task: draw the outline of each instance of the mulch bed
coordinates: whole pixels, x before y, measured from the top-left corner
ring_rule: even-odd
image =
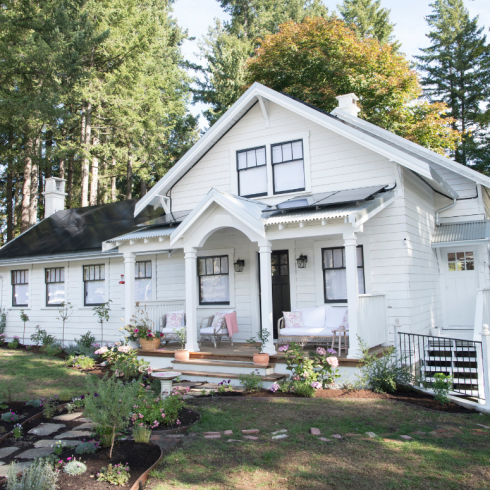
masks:
[[[0,410],[0,415],[4,413],[12,411],[13,412],[21,417],[18,421],[12,423],[0,421],[0,437],[2,437],[5,433],[9,432],[13,429],[16,424],[21,423],[29,418],[42,411],[42,409],[29,406],[26,406],[25,402],[11,402],[9,403],[5,402],[9,408]]]

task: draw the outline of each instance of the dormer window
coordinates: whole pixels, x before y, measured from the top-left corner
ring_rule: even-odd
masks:
[[[305,174],[304,167],[303,144],[302,139],[290,142],[273,145],[271,146],[274,189],[274,194],[278,194],[290,192],[305,191]]]
[[[267,177],[266,150],[265,146],[256,148],[239,151],[237,153],[238,190],[238,194],[243,197],[255,197],[267,195]]]

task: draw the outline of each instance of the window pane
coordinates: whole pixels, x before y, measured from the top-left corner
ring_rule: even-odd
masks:
[[[61,268],[61,273],[60,278],[61,276],[61,282],[64,282],[65,281],[64,274],[64,268]]]
[[[14,296],[13,301],[14,305],[27,305],[28,303],[28,285],[15,285],[14,287],[13,285],[14,291]]]
[[[292,145],[289,143],[287,144],[282,145],[282,153],[283,161],[287,161],[292,160]]]
[[[148,301],[152,299],[152,283],[151,278],[144,278],[135,280],[135,301]]]
[[[255,155],[255,150],[250,150],[248,151],[247,152],[247,168],[254,167],[256,166]]]
[[[464,252],[457,252],[457,259],[460,260],[464,260],[465,256]]]
[[[272,276],[278,276],[279,274],[279,266],[273,265],[271,267],[271,272]]]
[[[146,276],[144,277],[151,278],[152,276],[152,265],[151,261],[147,261],[149,262],[146,262]]]
[[[89,280],[94,280],[95,276],[95,268],[94,266],[90,266],[90,269]]]
[[[259,165],[265,165],[266,163],[266,153],[265,148],[261,148],[256,150],[256,164]]]
[[[357,247],[356,251],[357,253],[357,263],[358,267],[362,267],[363,265],[363,250],[361,247]]]
[[[346,269],[333,269],[331,270],[325,270],[325,283],[326,297],[328,300],[347,299],[346,276]]]
[[[213,265],[213,259],[211,258],[207,258],[206,261],[206,274],[208,275],[212,275],[213,273],[214,268]]]
[[[470,271],[474,270],[474,262],[472,261],[467,261],[466,264],[466,270],[472,270]]]
[[[302,141],[298,141],[293,143],[292,142],[292,147],[293,159],[297,160],[298,159],[302,159],[303,157]]]
[[[465,254],[466,256],[466,260],[474,260],[473,253],[474,252],[466,252]]]
[[[89,279],[88,268],[89,267],[84,266],[83,270],[84,272],[83,277],[84,275],[83,280],[85,281]]]
[[[101,265],[99,266],[100,270],[100,279],[103,280],[105,279],[105,265]]]
[[[288,262],[288,255],[286,254],[281,254],[280,257],[280,264],[287,264]]]
[[[100,270],[99,266],[95,266],[95,274],[94,279],[96,280],[100,280],[100,274],[99,276]]]
[[[365,294],[364,281],[364,269],[362,268],[358,268],[358,290],[359,294]]]
[[[47,305],[55,305],[63,303],[65,300],[65,288],[63,283],[56,283],[52,284],[47,284]]]
[[[213,260],[214,272],[214,274],[220,274],[221,272],[220,262],[220,258],[219,257],[215,257]]]
[[[333,251],[331,250],[324,250],[324,268],[326,269],[333,268]]]
[[[448,253],[448,260],[451,261],[455,261],[455,253]]]
[[[463,261],[458,261],[457,264],[457,271],[464,271],[465,269],[465,262]]]
[[[276,146],[274,146],[272,152],[273,163],[279,163],[283,161],[282,158],[282,150],[280,145]]]
[[[200,278],[201,303],[229,302],[229,275],[219,275],[217,276],[204,276]]]
[[[101,304],[105,303],[105,281],[89,281],[85,283],[85,304],[89,305],[92,304]]]
[[[223,274],[227,274],[229,272],[228,265],[228,257],[226,256],[222,257],[221,258],[221,271]]]
[[[267,173],[266,166],[263,166],[239,172],[239,192],[240,196],[250,196],[267,193]]]
[[[246,168],[247,164],[247,157],[246,152],[240,152],[242,153],[238,153],[238,170]]]
[[[288,266],[286,265],[281,265],[280,268],[280,275],[285,276],[289,275],[288,274]]]
[[[343,260],[344,250],[342,249],[334,249],[333,252],[333,260],[334,264],[333,267],[336,268],[342,268],[343,266]]]
[[[454,260],[453,262],[449,262],[448,265],[449,271],[456,271],[456,264]]]
[[[286,191],[305,188],[305,181],[303,165],[303,160],[292,162],[280,164],[273,167],[274,175],[274,192],[284,192]]]
[[[277,254],[272,254],[271,257],[271,264],[273,265],[277,265],[279,262],[279,258]]]
[[[198,274],[201,275],[205,275],[206,273],[206,263],[205,259],[199,259],[198,264],[199,269]]]

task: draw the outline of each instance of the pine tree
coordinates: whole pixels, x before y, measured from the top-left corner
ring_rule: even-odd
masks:
[[[338,6],[340,12],[345,22],[355,30],[359,37],[371,37],[377,39],[381,44],[388,43],[393,43],[394,49],[398,49],[401,45],[394,41],[393,32],[395,24],[391,23],[389,19],[390,10],[381,7],[381,0],[344,0],[343,4]]]
[[[475,165],[480,170],[488,173],[490,169],[490,151],[487,131],[490,118],[490,109],[484,105],[490,100],[490,48],[483,33],[483,28],[478,26],[478,17],[471,19],[462,0],[436,0],[431,6],[434,10],[426,19],[432,30],[427,35],[431,42],[430,47],[420,50],[425,54],[418,57],[419,67],[423,72],[422,83],[425,89],[425,94],[430,100],[446,102],[450,109],[448,116],[454,118],[453,128],[462,132],[462,141],[453,154],[457,162],[467,165]]]

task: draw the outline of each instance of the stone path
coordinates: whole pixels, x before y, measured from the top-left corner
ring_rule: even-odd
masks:
[[[16,466],[17,472],[20,472],[29,467],[32,463],[30,462],[21,462],[23,463],[18,463]],[[8,473],[9,467],[9,465],[1,465],[0,468],[0,477],[6,477]]]
[[[31,434],[39,436],[48,436],[60,430],[60,429],[65,427],[65,424],[41,423],[43,424],[40,424],[36,427],[27,432]]]

